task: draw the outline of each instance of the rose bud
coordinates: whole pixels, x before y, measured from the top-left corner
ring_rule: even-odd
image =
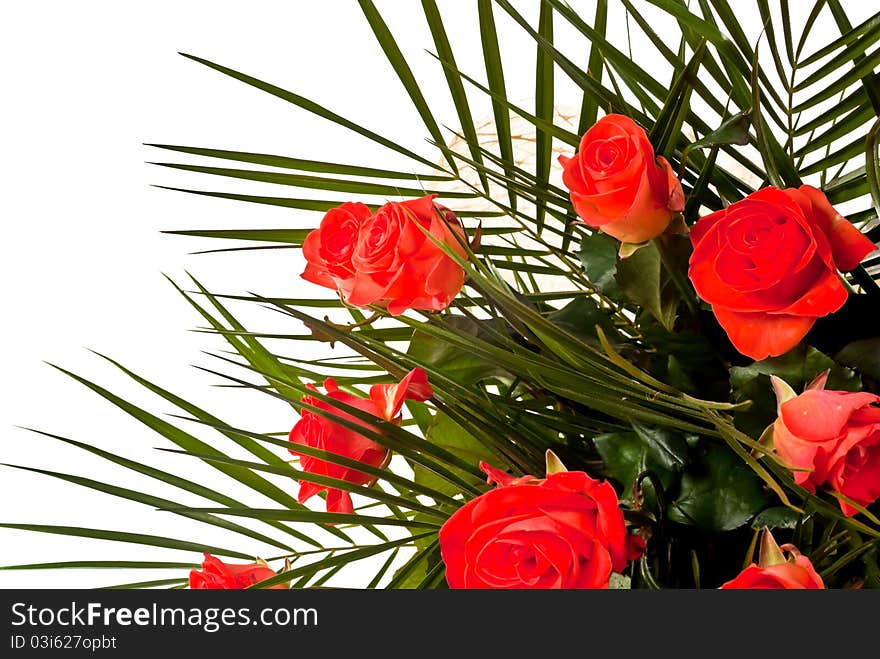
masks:
[[[290,432],[289,442],[336,454],[378,468],[386,466],[391,456],[389,450],[359,433],[315,412],[303,409],[300,419]],[[385,421],[400,422],[400,411],[405,400],[425,401],[433,395],[424,370],[416,368],[396,384],[379,384],[371,386],[369,399],[341,392],[332,378],[325,379],[324,388],[327,396],[336,401],[349,405]],[[358,486],[372,486],[378,478],[357,470],[299,453],[292,447],[289,452],[300,457],[301,471],[343,480]],[[297,499],[302,504],[315,494],[327,490],[326,507],[328,512],[352,513],[354,509],[350,494],[342,490],[302,480]],[[333,414],[368,429],[368,424],[335,407],[331,404],[307,395],[302,402]],[[318,391],[314,385],[309,385],[310,390]]]
[[[244,589],[276,575],[276,572],[264,563],[234,564],[225,563],[208,553],[205,553],[201,571],[191,570],[189,577],[189,588],[194,589]],[[269,589],[288,589],[288,584],[276,584]]]
[[[779,547],[768,529],[763,532],[759,563],[752,563],[733,579],[723,584],[720,589],[825,589],[824,583],[808,558],[804,556],[791,544],[786,544]],[[786,559],[783,551],[789,552],[790,559]]]
[[[571,158],[560,156],[559,160],[563,166],[563,182],[569,190],[573,208],[584,224],[591,226],[625,243],[641,243],[656,237],[665,232],[676,214],[684,209],[684,195],[681,185],[668,162],[661,156],[656,156],[645,131],[628,117],[609,113],[593,125],[582,137],[577,153]]]
[[[541,480],[532,476],[514,477],[481,462],[480,468],[497,487],[466,503],[445,522],[438,535],[449,587],[455,589],[508,589],[607,588],[612,571],[619,572],[626,566],[628,556],[635,557],[643,546],[641,542],[629,542],[623,516],[616,493],[609,483],[595,480],[582,471],[558,471]]]
[[[773,425],[773,444],[778,455],[787,465],[799,469],[793,472],[795,482],[814,493],[818,486],[825,485],[859,505],[868,506],[880,497],[880,396],[865,392],[824,391],[824,378],[817,379],[804,393],[797,395],[786,383],[775,376],[771,376],[778,403],[778,417]],[[859,511],[841,498],[840,505],[845,515],[852,516]]]
[[[764,188],[725,208],[702,218],[693,226],[690,236],[695,250],[690,258],[689,277],[699,296],[711,305],[716,318],[737,350],[755,360],[781,355],[798,344],[818,318],[836,311],[846,302],[847,292],[838,275],[838,270],[846,271],[856,268],[861,260],[876,248],[869,239],[835,211],[820,190],[805,185],[797,189]]]

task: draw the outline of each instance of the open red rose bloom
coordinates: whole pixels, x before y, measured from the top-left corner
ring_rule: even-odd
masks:
[[[481,463],[481,467],[498,487],[470,501],[452,515],[439,532],[441,552],[445,564],[448,586],[455,589],[512,589],[607,588],[612,571],[619,573],[642,546],[636,536],[628,536],[616,493],[609,483],[597,481],[580,471],[553,473],[543,480],[530,476],[515,478]]]
[[[235,564],[226,563],[208,553],[205,553],[201,571],[194,570],[189,573],[189,588],[194,589],[225,589],[230,590],[246,588],[276,575],[276,572],[266,565],[261,563]],[[273,589],[287,589],[289,584],[278,584],[269,588]]]
[[[838,310],[846,302],[847,292],[837,272],[854,269],[864,257],[876,248],[871,241],[833,209],[821,190],[805,185],[797,189],[764,188],[722,210],[701,218],[690,231],[694,250],[690,260],[689,277],[700,297],[711,305],[717,319],[738,351],[756,360],[779,355],[791,349],[808,333],[817,319]]]
[[[390,458],[390,451],[353,429],[305,408],[300,419],[290,432],[289,439],[293,444],[329,452],[374,468],[383,468]],[[433,394],[425,373],[422,369],[414,369],[397,384],[379,384],[371,386],[369,399],[339,391],[335,380],[327,378],[324,383],[325,394],[332,400],[350,406],[384,421],[398,422],[401,408],[405,400],[425,401]],[[289,452],[300,457],[300,466],[304,472],[343,480],[356,485],[372,485],[378,478],[348,466],[343,466],[301,453],[294,446]],[[327,490],[326,507],[329,512],[353,513],[353,506],[350,494],[345,491],[301,479],[298,499],[301,504],[317,493]],[[340,409],[332,403],[307,395],[301,401],[363,428],[370,428],[370,424]],[[314,392],[319,390],[313,385],[308,385]]]
[[[348,202],[327,212],[318,229],[310,232],[303,244],[303,254],[308,263],[302,277],[311,282],[336,290],[347,304],[364,307],[374,305],[386,308],[394,316],[408,309],[444,310],[463,286],[465,270],[441,248],[441,244],[463,259],[465,250],[462,244],[465,234],[459,221],[450,210],[434,202],[435,194],[420,198],[401,202],[388,202],[373,213],[362,203]]]

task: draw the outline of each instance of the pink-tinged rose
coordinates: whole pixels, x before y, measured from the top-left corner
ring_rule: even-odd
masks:
[[[466,503],[445,522],[439,533],[441,553],[445,565],[448,585],[455,589],[508,589],[607,588],[612,571],[620,572],[626,565],[627,560],[638,555],[645,545],[639,540],[629,540],[616,493],[609,483],[597,481],[580,471],[566,471],[549,474],[544,480],[532,476],[514,477],[481,463],[490,483],[496,483],[497,487]]]
[[[351,260],[357,241],[361,225],[371,214],[369,209],[365,204],[354,202],[347,202],[326,212],[318,228],[310,232],[303,243],[302,252],[308,264],[301,276],[306,280],[338,291],[344,300],[350,294],[355,272]]]
[[[205,553],[201,571],[194,570],[189,573],[189,588],[194,589],[244,589],[272,577],[276,576],[276,572],[264,564],[259,563],[239,564],[233,564],[225,563],[208,553]],[[288,589],[288,584],[277,584],[269,589]]]
[[[790,558],[782,562],[762,567],[757,564],[752,563],[733,579],[723,584],[720,589],[825,589],[824,583],[808,558],[804,556],[791,544],[781,545],[780,550],[790,552]]]
[[[833,209],[824,194],[818,189],[804,185],[797,189],[764,188],[725,208],[702,218],[695,224],[690,235],[695,250],[690,258],[689,277],[700,297],[711,305],[717,319],[738,351],[756,360],[783,354],[798,344],[819,318],[838,310],[846,302],[847,292],[837,272],[852,270],[876,247],[862,233]]]
[[[582,137],[578,151],[572,158],[560,157],[563,168],[563,182],[569,190],[573,209],[584,223],[626,243],[640,243],[654,238],[665,232],[676,213],[684,210],[684,194],[680,183],[668,162],[661,156],[656,156],[645,131],[630,118],[622,115],[608,114],[593,125]]]
[[[798,396],[779,380],[773,379],[778,398],[778,417],[773,426],[773,441],[776,452],[784,463],[799,470],[793,472],[795,482],[813,492],[820,486],[825,485],[859,505],[866,506],[880,498],[880,396],[865,392],[826,391],[819,387],[810,388]],[[841,498],[840,505],[845,515],[853,516],[858,510]]]
[[[301,418],[290,432],[289,439],[292,443],[332,453],[377,468],[386,466],[391,456],[387,449],[354,430],[309,410],[303,410]],[[399,423],[401,409],[405,400],[425,401],[434,394],[422,369],[414,369],[397,384],[379,384],[371,386],[369,399],[339,391],[335,380],[328,378],[324,383],[325,394],[333,400],[370,414],[385,421]],[[359,486],[370,486],[377,480],[376,476],[299,453],[294,446],[289,452],[300,457],[300,468],[305,472],[340,479]],[[327,490],[326,507],[328,512],[352,513],[354,509],[350,494],[342,490],[301,480],[298,499],[301,504],[319,492]],[[301,401],[365,428],[370,428],[369,424],[341,410],[329,403],[307,395]],[[314,385],[308,385],[314,391],[319,391]]]

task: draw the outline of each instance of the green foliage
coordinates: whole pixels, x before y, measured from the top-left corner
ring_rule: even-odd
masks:
[[[668,331],[672,331],[676,320],[680,294],[667,272],[662,268],[662,258],[656,243],[652,242],[636,251],[633,255],[619,261],[616,276],[617,283],[630,300],[646,310]]]
[[[726,531],[738,528],[750,520],[767,502],[760,479],[732,452],[725,447],[703,443],[697,445],[698,457],[682,475],[679,495],[670,503],[668,513],[671,520],[683,523],[696,525],[708,531]]]
[[[620,300],[621,292],[616,280],[618,247],[615,240],[609,236],[598,231],[594,231],[591,235],[582,235],[580,245],[579,257],[589,281],[602,293],[615,300]]]
[[[603,461],[606,472],[623,486],[622,497],[631,500],[633,495],[633,489],[640,475],[650,472],[658,477],[664,491],[672,489],[679,481],[682,472],[690,462],[688,444],[680,434],[663,429],[651,429],[635,424],[632,432],[608,433],[595,437],[593,441]],[[651,481],[645,481],[646,506],[653,509],[656,505],[656,498]]]
[[[504,469],[506,465],[498,464],[498,457],[494,454],[482,443],[446,416],[442,414],[436,414],[433,418],[431,423],[427,430],[424,441],[440,446],[462,457],[472,464],[477,464],[482,461],[486,461],[496,467]],[[424,466],[417,464],[413,466],[415,482],[447,495],[451,496],[462,494],[462,489],[438,476]],[[486,481],[467,473],[459,471],[460,477],[476,487],[483,485]]]

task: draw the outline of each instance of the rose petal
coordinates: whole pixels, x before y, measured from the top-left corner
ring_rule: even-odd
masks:
[[[401,381],[395,384],[377,384],[372,386],[369,393],[375,407],[377,415],[389,421],[397,417],[405,400],[425,401],[433,395],[433,391],[428,381],[425,371],[419,368],[414,368]]]
[[[837,438],[841,435],[852,412],[877,401],[879,397],[866,392],[853,393],[821,390],[809,390],[781,405],[781,417],[789,431],[796,436],[809,441],[821,442]]]
[[[856,268],[863,259],[878,248],[867,237],[833,208],[824,193],[820,190],[808,185],[803,185],[798,189],[811,200],[817,223],[821,226],[830,243],[837,268],[845,272]]]
[[[814,325],[816,318],[810,317],[762,313],[740,312],[716,306],[713,311],[719,323],[724,329],[734,346],[740,353],[758,361],[768,357],[781,355],[797,345]]]

